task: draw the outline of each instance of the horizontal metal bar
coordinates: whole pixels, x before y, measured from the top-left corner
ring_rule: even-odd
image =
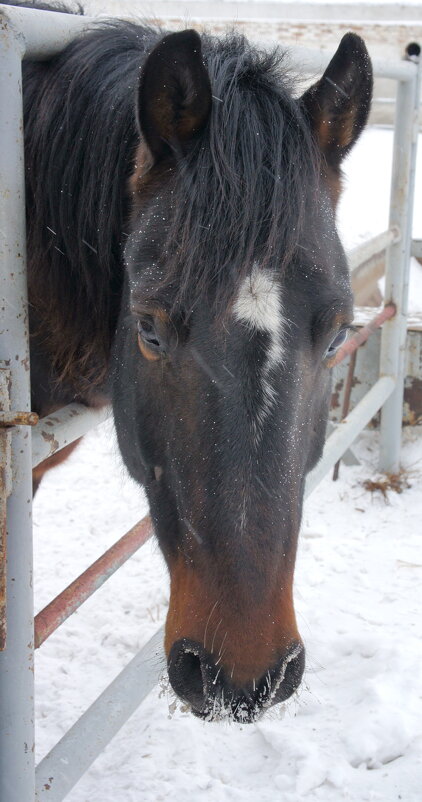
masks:
[[[380,328],[385,321],[393,318],[396,313],[396,305],[391,303],[385,306],[383,310],[374,317],[368,324],[363,327],[340,347],[331,363],[331,367],[334,367],[342,362],[346,357],[351,355],[356,352],[358,348],[366,342],[368,338]]]
[[[150,517],[147,516],[132,528],[41,611],[36,615],[34,623],[34,645],[36,649],[101,586],[149,539],[153,532],[153,527]]]
[[[23,57],[34,59],[45,59],[62,50],[76,35],[81,34],[94,25],[100,25],[102,21],[94,18],[8,6],[0,6],[1,36],[13,36],[18,43]],[[332,52],[313,50],[297,46],[288,49],[292,62],[306,72],[311,73],[324,71],[332,56]],[[372,59],[374,74],[378,76],[403,81],[413,80],[416,72],[416,65],[408,61]],[[242,19],[237,11],[236,20]]]
[[[61,802],[68,793],[158,682],[166,663],[163,648],[163,631],[161,627],[143,648],[94,702],[40,763],[36,770],[36,801]]]
[[[348,448],[344,453],[342,457],[342,462],[348,466],[352,466],[359,465],[360,461],[354,452],[352,448]],[[328,419],[327,428],[327,437],[333,433],[336,429],[339,424],[332,421]]]
[[[356,246],[347,253],[347,257],[350,270],[353,275],[356,271],[375,256],[383,252],[394,242],[398,242],[400,238],[400,231],[395,228],[391,230],[387,230]]]
[[[289,56],[295,67],[299,67],[306,73],[310,74],[323,72],[326,68],[330,60],[335,53],[331,52],[314,50],[299,46],[296,46],[288,49]],[[373,70],[375,76],[405,82],[413,80],[417,72],[417,65],[409,61],[377,59],[371,58]]]
[[[17,44],[23,58],[30,58],[34,60],[40,60],[49,58],[59,52],[78,35],[91,28],[94,23],[99,24],[93,18],[34,9],[0,5],[0,38],[7,42],[7,38],[13,37]]]
[[[326,441],[322,458],[307,477],[305,488],[305,498],[309,496],[325,475],[349,447],[358,435],[382,406],[386,400],[392,393],[395,387],[395,379],[390,376],[382,376],[353,410],[338,426]]]
[[[111,406],[106,406],[100,409],[89,408],[79,404],[73,404],[62,408],[49,416],[42,418],[32,431],[32,467],[35,467],[61,449],[84,435],[90,430],[104,421],[111,416]]]

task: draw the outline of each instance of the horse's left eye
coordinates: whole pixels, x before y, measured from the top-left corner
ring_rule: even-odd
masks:
[[[145,357],[150,360],[156,360],[166,355],[167,349],[166,326],[163,320],[156,319],[151,315],[146,315],[138,318],[136,323],[137,329],[138,346]]]
[[[143,318],[138,319],[137,324],[137,330],[138,334],[142,339],[145,343],[156,348],[160,346],[160,341],[157,333],[155,329],[154,322],[152,318]]]
[[[331,342],[328,348],[325,353],[325,358],[329,358],[335,355],[338,349],[343,345],[347,338],[348,333],[348,329],[343,329],[337,333],[337,334]]]

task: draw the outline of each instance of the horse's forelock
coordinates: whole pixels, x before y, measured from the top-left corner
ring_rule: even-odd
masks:
[[[262,269],[268,267],[282,271],[291,260],[301,236],[305,219],[305,205],[317,188],[319,172],[318,153],[299,103],[292,97],[292,81],[285,66],[283,54],[276,50],[269,54],[257,51],[242,37],[231,36],[221,41],[204,37],[204,54],[211,79],[213,95],[213,109],[207,129],[188,154],[181,159],[172,195],[173,215],[165,247],[167,281],[178,286],[176,304],[193,306],[206,294],[212,298],[220,311],[232,302],[242,279],[251,272],[258,259]]]

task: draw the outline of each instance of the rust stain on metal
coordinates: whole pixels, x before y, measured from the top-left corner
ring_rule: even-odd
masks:
[[[152,519],[148,516],[143,519],[130,530],[73,582],[36,616],[34,623],[35,641],[35,649],[39,647],[53,632],[123,564],[140,548],[153,533]]]
[[[406,380],[404,392],[404,423],[408,425],[418,425],[422,423],[422,379],[407,377]]]
[[[50,443],[51,450],[51,454],[52,453],[59,449],[59,443],[57,439],[55,437],[53,433],[42,431],[41,434],[42,438],[47,442]]]
[[[334,387],[331,397],[331,409],[334,410],[340,407],[340,395],[343,387],[344,381],[342,378],[341,380],[337,381]]]
[[[39,416],[34,412],[27,412],[21,411],[17,412],[9,411],[0,411],[0,427],[5,427],[18,425],[35,426],[39,420]]]

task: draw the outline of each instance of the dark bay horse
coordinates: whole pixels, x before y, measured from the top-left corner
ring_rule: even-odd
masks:
[[[294,566],[305,478],[322,453],[330,393],[330,363],[352,320],[352,300],[345,256],[336,232],[335,208],[340,188],[340,166],[367,121],[372,89],[372,71],[363,41],[347,33],[321,79],[297,99],[281,53],[259,52],[242,37],[231,35],[218,39],[189,30],[169,34],[127,21],[101,22],[48,62],[24,64],[25,135],[33,409],[42,415],[74,400],[93,406],[112,400],[120,448],[131,475],[145,486],[157,535],[170,572],[171,594],[164,641],[173,690],[201,717],[252,721],[271,705],[288,698],[301,683],[305,652],[296,624],[292,592]],[[39,481],[48,464],[36,473]]]

